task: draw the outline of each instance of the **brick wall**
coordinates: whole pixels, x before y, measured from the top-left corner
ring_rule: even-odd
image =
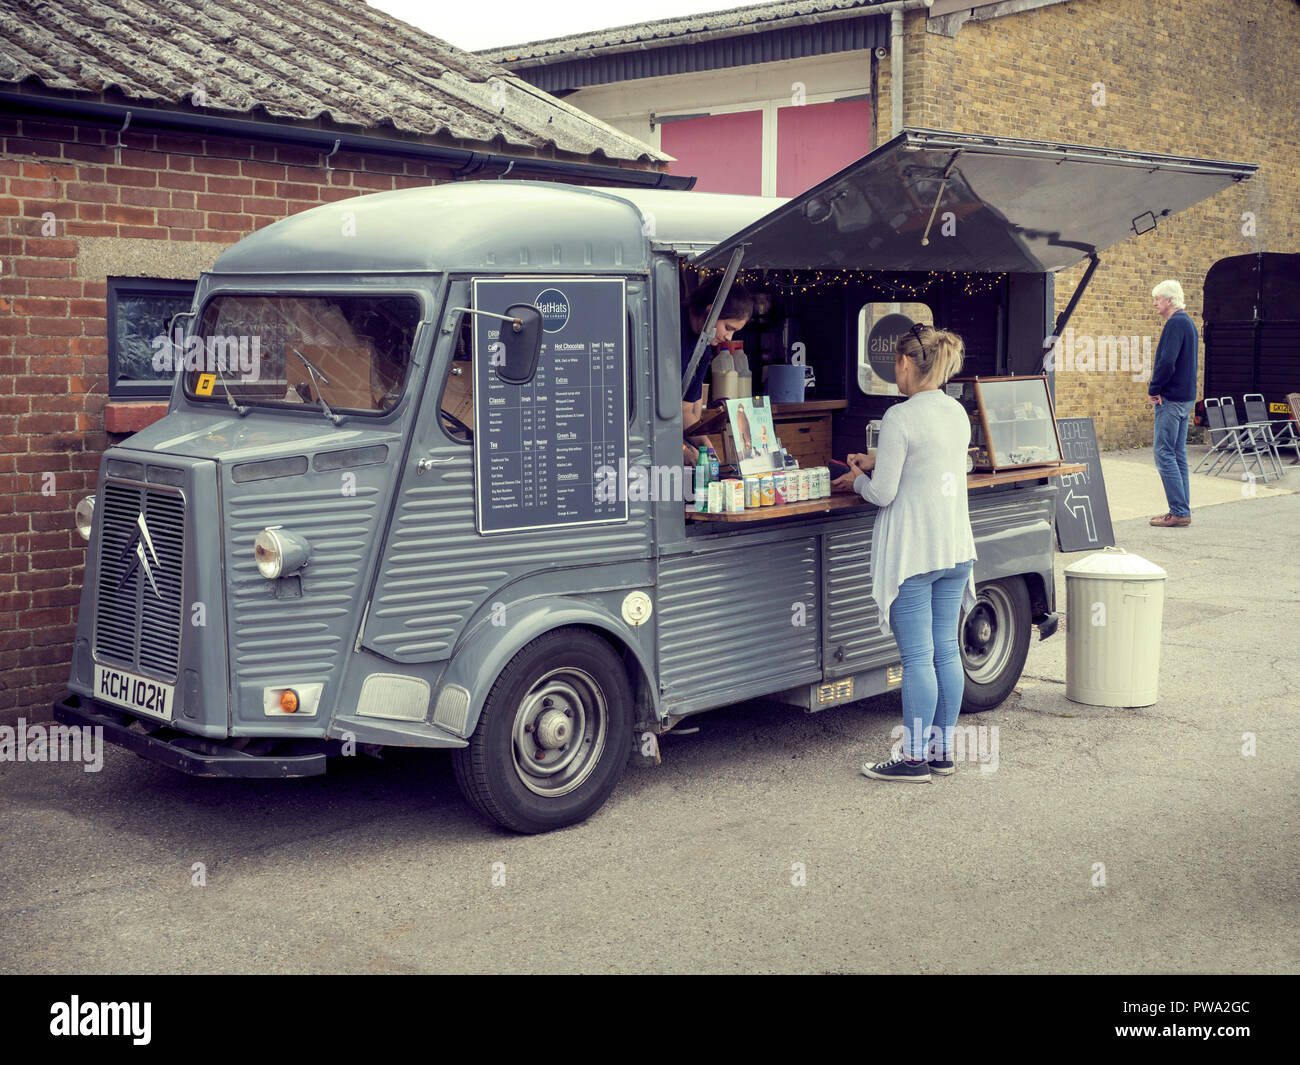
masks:
[[[95,491],[101,451],[165,413],[165,404],[108,404],[105,276],[196,277],[225,247],[279,218],[328,202],[377,191],[417,186],[450,179],[447,169],[390,156],[337,152],[323,170],[323,153],[307,148],[217,137],[127,131],[119,151],[115,129],[0,116],[0,508],[0,722],[44,712],[66,683],[86,549],[73,524],[73,508],[81,497]],[[114,261],[111,242],[106,262],[104,237],[119,240],[121,255]],[[198,247],[200,255],[174,254],[174,250]],[[91,244],[96,245],[95,266],[89,264]]]
[[[967,22],[953,38],[927,32],[925,17],[909,13],[905,22],[905,124],[1256,163],[1261,167],[1255,177],[1107,251],[1070,323],[1077,335],[1150,337],[1153,350],[1163,324],[1151,308],[1150,289],[1168,276],[1182,282],[1190,315],[1201,329],[1202,284],[1209,268],[1221,258],[1260,251],[1293,252],[1300,248],[1300,125],[1300,7],[1291,0],[1160,0],[1075,0],[983,22]],[[1058,415],[1096,417],[1102,448],[1149,445],[1152,421],[1145,382],[1132,381],[1128,374],[1079,371],[1057,373]],[[889,62],[878,63],[880,141],[889,138]],[[1087,264],[1056,275],[1057,312],[1062,311]],[[1256,215],[1256,235],[1242,234],[1246,211]],[[1095,83],[1105,85],[1104,104],[1094,104]]]

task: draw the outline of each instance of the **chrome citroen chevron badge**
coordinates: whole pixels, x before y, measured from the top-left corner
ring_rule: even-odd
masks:
[[[137,530],[122,552],[121,558],[125,559],[130,554],[134,554],[131,564],[119,582],[119,590],[125,585],[138,565],[142,567],[155,594],[161,599],[162,597],[155,580],[145,549],[147,547],[155,565],[162,565],[154,548],[142,511],[137,518]]]

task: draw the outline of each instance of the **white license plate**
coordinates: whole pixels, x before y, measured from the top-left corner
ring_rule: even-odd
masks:
[[[99,699],[144,714],[171,721],[173,712],[174,686],[149,678],[95,664],[95,696]]]

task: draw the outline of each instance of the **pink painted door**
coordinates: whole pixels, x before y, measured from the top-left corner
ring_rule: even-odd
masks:
[[[760,195],[762,182],[762,111],[749,111],[665,122],[661,127],[661,150],[677,158],[670,166],[670,173],[680,175],[696,175],[698,179],[694,187],[695,191]]]
[[[780,107],[777,112],[777,143],[776,147],[777,181],[776,196],[793,197],[803,192],[870,152],[871,108],[868,99]]]

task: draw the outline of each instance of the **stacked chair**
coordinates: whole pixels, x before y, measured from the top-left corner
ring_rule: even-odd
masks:
[[[1296,457],[1292,464],[1300,462],[1300,433],[1297,433],[1296,420],[1300,406],[1300,393],[1293,393],[1287,397],[1291,407],[1292,418],[1283,420],[1270,420],[1263,394],[1248,394],[1244,396],[1244,405],[1248,422],[1252,424],[1261,424],[1265,426],[1270,440],[1275,450],[1290,449],[1295,451]]]
[[[1249,473],[1252,465],[1257,469],[1260,477],[1267,483],[1269,476],[1265,463],[1266,458],[1276,477],[1283,476],[1278,447],[1283,446],[1276,442],[1267,420],[1239,423],[1234,400],[1230,396],[1219,399],[1208,397],[1204,400],[1211,444],[1210,450],[1191,472],[1200,472],[1209,463],[1206,473],[1220,474],[1240,462],[1244,473]]]

